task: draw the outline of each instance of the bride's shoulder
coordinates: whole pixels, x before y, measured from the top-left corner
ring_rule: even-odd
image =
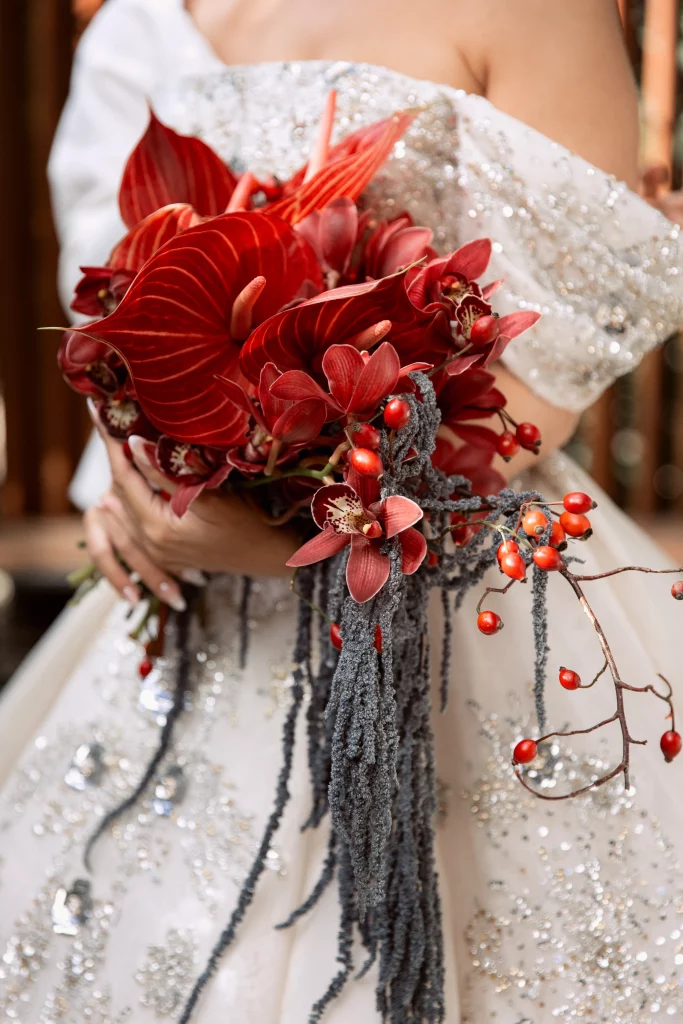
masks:
[[[181,32],[186,14],[183,0],[108,0],[98,11],[83,35],[79,48],[87,50],[98,45],[106,46],[142,32],[147,40],[152,36],[159,42],[172,35],[176,35]]]

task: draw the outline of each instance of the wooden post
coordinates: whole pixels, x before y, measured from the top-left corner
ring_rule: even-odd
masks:
[[[642,126],[643,130],[642,167],[661,165],[671,170],[672,160],[672,141],[675,113],[676,81],[676,67],[679,5],[678,0],[646,0],[642,63]],[[634,511],[644,514],[655,512],[659,502],[652,482],[659,462],[662,433],[660,398],[663,380],[663,353],[659,350],[647,356],[636,373],[637,405],[637,426],[644,438],[644,455],[640,469],[640,479],[632,497]]]

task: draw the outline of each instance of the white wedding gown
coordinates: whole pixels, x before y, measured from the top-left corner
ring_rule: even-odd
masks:
[[[140,648],[128,638],[127,609],[103,587],[62,617],[15,678],[0,704],[0,756],[6,775],[0,810],[0,931],[6,950],[0,965],[0,1017],[21,1024],[142,1024],[177,1019],[186,996],[230,914],[271,809],[280,759],[280,732],[290,697],[293,605],[282,583],[261,581],[250,610],[251,647],[246,670],[237,668],[238,584],[225,579],[211,585],[209,636],[197,650],[190,706],[180,720],[164,773],[174,769],[177,789],[154,787],[98,842],[91,877],[81,865],[82,845],[102,814],[133,789],[157,740],[170,666],[140,682]],[[500,308],[532,303],[546,314],[537,328],[508,348],[507,365],[555,405],[580,410],[683,321],[680,251],[675,228],[619,183],[480,98],[374,66],[321,62],[284,63],[226,68],[213,56],[177,0],[109,0],[80,45],[71,97],[50,163],[64,253],[62,285],[67,296],[81,264],[100,263],[123,230],[114,203],[123,161],[146,124],[148,98],[163,121],[209,141],[235,167],[287,175],[305,160],[327,90],[337,89],[339,135],[405,106],[425,108],[373,187],[373,204],[385,213],[409,208],[418,223],[431,225],[442,250],[483,234],[494,239],[492,278],[505,276]],[[677,856],[683,843],[683,760],[665,765],[658,746],[667,708],[652,696],[627,700],[633,734],[649,744],[633,748],[633,790],[625,792],[620,779],[580,799],[549,804],[524,791],[511,769],[511,743],[533,732],[533,648],[528,594],[491,600],[505,617],[505,631],[489,639],[476,631],[473,594],[456,618],[450,705],[435,721],[442,808],[437,836],[446,947],[448,1024],[543,1024],[576,1020],[617,1024],[683,1023],[683,870]],[[250,911],[192,1018],[204,1024],[303,1024],[335,972],[338,911],[335,887],[292,930],[273,930],[311,891],[325,854],[327,822],[315,833],[299,831],[311,808],[302,724],[287,812]],[[638,686],[669,677],[683,715],[682,606],[668,596],[672,577],[640,575],[587,584],[626,680]],[[603,663],[596,637],[564,580],[552,578],[548,702],[551,728],[585,728],[613,713],[614,693],[607,677],[586,693],[560,690],[556,670],[565,663],[589,680]],[[568,459],[559,455],[542,464],[530,483],[551,498],[578,487],[596,496],[595,537],[579,551],[594,572],[625,564],[667,566],[666,558]],[[553,745],[541,770],[546,793],[570,789],[619,762],[619,737],[613,728]],[[331,1024],[371,1023],[376,1018],[372,973],[348,984],[323,1018]],[[66,891],[87,877],[91,885],[89,914],[80,917],[64,905]]]

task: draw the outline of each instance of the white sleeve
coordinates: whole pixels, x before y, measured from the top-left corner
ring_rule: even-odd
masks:
[[[48,166],[55,222],[61,246],[59,273],[59,290],[64,307],[68,308],[81,265],[97,265],[104,262],[115,244],[126,231],[118,212],[118,188],[127,157],[144,131],[148,120],[148,103],[163,72],[163,33],[159,31],[153,5],[147,5],[141,0],[108,0],[85,32],[77,49],[69,96],[58,127]]]

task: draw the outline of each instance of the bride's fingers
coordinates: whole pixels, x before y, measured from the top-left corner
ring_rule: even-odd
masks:
[[[135,465],[151,486],[161,491],[171,494],[176,490],[176,485],[156,469],[147,454],[146,447],[149,442],[137,435],[131,435],[128,439],[129,445]]]
[[[108,535],[115,548],[127,564],[159,599],[177,611],[185,610],[186,605],[178,585],[169,575],[159,568],[144,550],[133,538],[124,508],[114,495],[108,494],[101,499],[100,508]]]
[[[141,595],[125,568],[118,561],[108,534],[104,518],[104,511],[96,506],[87,510],[83,519],[86,545],[90,558],[96,567],[124,599],[135,605],[139,603]]]

